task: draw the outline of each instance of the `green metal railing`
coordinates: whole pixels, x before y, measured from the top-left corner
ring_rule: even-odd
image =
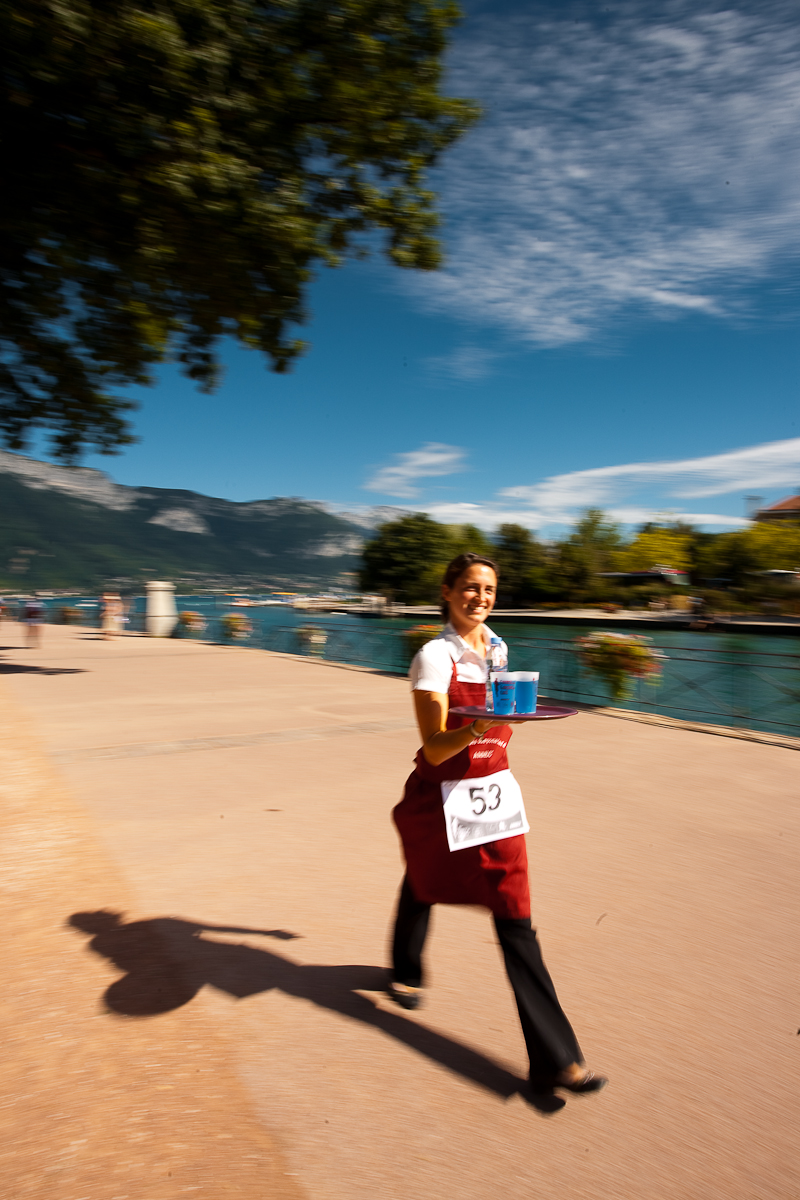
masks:
[[[800,654],[795,652],[796,641],[784,651],[747,648],[744,635],[709,634],[714,644],[670,645],[659,639],[658,649],[664,656],[662,677],[655,686],[643,679],[633,680],[633,695],[628,701],[613,701],[602,681],[583,666],[574,646],[577,629],[570,636],[532,637],[506,635],[513,669],[540,671],[540,693],[558,701],[617,707],[710,724],[800,736]],[[181,632],[179,636],[319,658],[382,670],[394,674],[405,674],[409,665],[409,651],[402,626],[359,620],[338,620],[305,616],[295,618],[295,624],[271,624],[259,619],[259,609],[240,610],[252,623],[252,631],[243,639],[232,639],[226,634],[218,611],[204,610],[205,630],[195,636]],[[144,629],[144,613],[131,611],[129,630]],[[85,624],[99,624],[99,610],[86,608],[82,613]],[[312,640],[302,630],[314,629],[319,636]]]
[[[720,647],[658,646],[664,656],[662,677],[654,685],[643,679],[633,680],[633,698],[622,702],[612,700],[603,682],[582,665],[572,639],[507,637],[513,669],[540,671],[540,692],[552,699],[650,712],[681,719],[800,736],[800,656],[795,654],[737,648],[724,638]],[[356,625],[316,626],[326,636],[312,645],[296,626],[254,626],[252,634],[238,644],[375,668],[404,675],[409,665],[409,652],[401,629],[370,628],[365,621]],[[211,620],[204,636],[220,642]]]

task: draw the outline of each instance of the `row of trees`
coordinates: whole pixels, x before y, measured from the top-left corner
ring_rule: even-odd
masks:
[[[657,582],[631,587],[604,577],[604,572],[648,570],[658,563],[688,572],[694,589],[712,598],[722,592],[727,606],[747,605],[781,587],[758,573],[771,570],[800,570],[800,522],[781,525],[756,524],[735,532],[705,533],[679,522],[666,525],[647,524],[629,537],[600,511],[589,509],[563,539],[544,543],[519,524],[504,524],[491,537],[473,525],[443,525],[420,513],[383,524],[364,550],[361,583],[363,590],[387,594],[407,604],[436,601],[445,564],[461,552],[472,551],[492,557],[500,565],[499,604],[515,608],[546,604],[638,603],[666,595],[669,588]]]

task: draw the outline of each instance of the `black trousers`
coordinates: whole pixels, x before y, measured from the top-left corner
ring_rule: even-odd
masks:
[[[573,1030],[558,1000],[553,983],[542,958],[538,941],[529,919],[507,919],[495,917],[494,924],[503,954],[507,973],[513,990],[530,1062],[531,1080],[545,1082],[572,1063],[583,1063],[583,1057]],[[429,924],[431,906],[416,899],[406,877],[399,898],[392,948],[394,980],[418,988],[423,982],[422,955]]]

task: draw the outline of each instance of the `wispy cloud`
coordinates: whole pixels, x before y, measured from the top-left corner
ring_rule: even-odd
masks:
[[[385,505],[377,505],[373,506],[361,504],[321,501],[320,503],[326,511],[343,518],[362,528],[371,530],[382,524],[399,519],[419,509],[405,507]]]
[[[669,508],[671,499],[701,498],[795,485],[800,475],[800,437],[745,448],[721,454],[690,459],[659,462],[642,462],[595,468],[553,476],[539,483],[507,488],[500,495],[526,502],[541,518],[554,522],[573,519],[575,511],[588,506],[609,507],[645,487],[657,486],[663,509]]]
[[[483,503],[458,502],[454,503],[432,503],[420,507],[435,520],[445,524],[471,524],[485,530],[492,530],[505,523],[519,524],[528,528],[538,528],[541,524],[536,513],[523,506],[510,506],[495,502]]]
[[[662,523],[677,520],[699,527],[737,528],[749,526],[750,522],[747,518],[715,513],[686,511],[672,507],[659,508],[640,506],[623,506],[606,509],[607,515],[616,522],[627,525],[638,525],[650,522]]]
[[[464,25],[451,57],[451,85],[486,104],[487,117],[447,158],[437,180],[447,221],[448,263],[444,270],[406,280],[428,304],[547,346],[588,338],[622,312],[666,315],[686,310],[729,315],[746,309],[745,287],[779,269],[800,253],[800,31],[795,5],[779,0],[723,7],[710,0],[622,0],[605,17],[599,7],[565,0],[561,6],[522,6],[518,16],[487,12]]]
[[[573,524],[578,518],[583,506],[577,505],[572,509],[564,509],[556,514],[523,507],[511,507],[500,502],[490,502],[483,504],[472,503],[438,504],[425,505],[422,510],[439,522],[446,524],[471,524],[486,531],[494,531],[503,524],[512,523],[534,530]],[[746,526],[750,523],[744,518],[721,514],[683,511],[679,509],[642,506],[609,507],[605,511],[607,516],[623,525],[639,525],[649,522],[680,520],[697,527],[734,528]]]
[[[473,524],[490,531],[505,523],[517,523],[533,530],[572,524],[586,507],[599,507],[621,524],[636,525],[649,521],[679,519],[700,527],[735,528],[748,524],[743,516],[711,511],[690,502],[715,497],[733,497],[740,511],[744,495],[785,489],[794,490],[800,483],[800,437],[695,458],[618,464],[553,475],[538,482],[505,488],[489,501],[417,501],[404,509],[385,508],[362,514],[363,524],[374,525],[377,520],[393,519],[411,510],[424,511],[442,523]],[[411,499],[420,495],[416,482],[428,477],[451,474],[464,469],[464,450],[431,442],[417,451],[396,456],[396,461],[378,471],[366,486],[371,490]],[[355,515],[356,508],[350,507],[347,515]]]
[[[491,373],[493,362],[498,356],[495,351],[475,346],[461,346],[449,354],[427,358],[426,364],[434,373],[445,377],[467,382],[483,379]]]
[[[400,498],[412,498],[419,495],[418,481],[426,478],[448,475],[462,471],[465,467],[465,452],[462,448],[436,443],[426,443],[422,448],[411,452],[396,455],[393,463],[379,469],[364,485],[365,489]]]

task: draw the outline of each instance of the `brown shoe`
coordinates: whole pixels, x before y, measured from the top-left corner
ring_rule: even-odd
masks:
[[[590,1070],[586,1070],[582,1075],[573,1080],[565,1081],[562,1074],[557,1076],[553,1082],[554,1087],[576,1094],[586,1094],[599,1091],[607,1085],[608,1078]]]
[[[390,981],[387,988],[388,996],[406,1010],[414,1010],[419,1007],[422,999],[422,989],[394,981]]]

